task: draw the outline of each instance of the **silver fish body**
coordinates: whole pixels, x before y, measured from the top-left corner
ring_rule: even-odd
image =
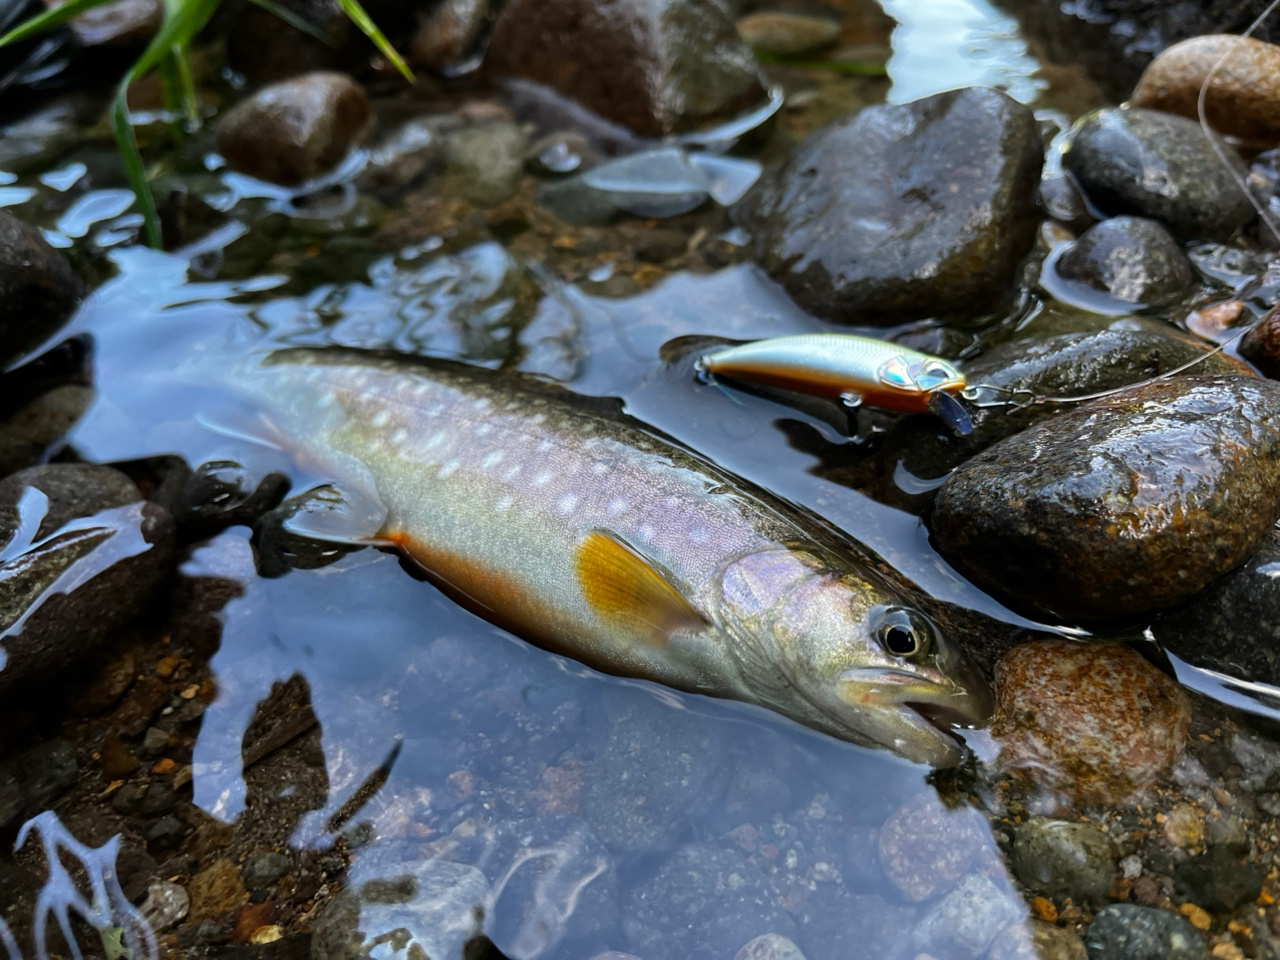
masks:
[[[520,379],[457,365],[389,360],[355,351],[294,349],[277,352],[239,376],[239,383],[308,470],[365,489],[387,508],[381,538],[395,542],[463,604],[525,638],[611,673],[651,679],[680,689],[759,704],[847,741],[892,749],[908,759],[944,766],[959,762],[963,747],[943,726],[951,720],[974,726],[987,720],[992,702],[985,683],[964,657],[866,563],[819,522],[728,475],[699,457],[628,422],[591,411]]]

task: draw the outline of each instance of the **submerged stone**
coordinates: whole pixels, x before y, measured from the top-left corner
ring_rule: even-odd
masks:
[[[1088,643],[1054,638],[1034,641],[1011,649],[996,666],[997,706],[990,733],[1000,744],[997,767],[1017,772],[1048,792],[1082,804],[1114,804],[1126,801],[1156,781],[1177,759],[1185,748],[1190,709],[1185,695],[1179,686],[1129,647]],[[1101,880],[1092,877],[1087,884],[1090,890]]]
[[[754,233],[757,255],[762,265],[803,308],[824,319],[844,323],[892,323],[933,314],[972,315],[990,309],[1011,289],[1019,261],[1031,248],[1038,219],[1034,198],[1042,159],[1041,137],[1031,110],[997,91],[975,87],[952,91],[905,104],[873,106],[819,130],[796,147],[788,161],[744,200],[741,213]]]
[[[934,503],[932,531],[940,552],[977,584],[1038,615],[1081,621],[1129,616],[1179,603],[1240,564],[1260,545],[1280,511],[1280,383],[1254,378],[1223,376],[1193,376],[1147,383],[1086,404],[997,443],[958,467],[942,486]]]
[[[1035,816],[1014,828],[1011,868],[1020,882],[1031,891],[1050,897],[1069,897],[1078,904],[1102,900],[1115,877],[1115,867],[1110,841],[1098,828],[1086,823],[1075,823]]]
[[[752,48],[763,52],[784,55],[796,55],[814,52],[835,44],[841,34],[841,24],[836,20],[828,17],[782,11],[759,11],[740,18],[735,25],[738,33]]]
[[[988,842],[988,830],[980,814],[969,808],[951,810],[936,801],[923,804],[913,801],[906,804],[887,820],[880,830],[878,848],[880,862],[890,881],[905,898],[912,901],[928,900],[950,889],[966,872]]]
[[[693,130],[731,118],[766,101],[764,78],[749,48],[738,35],[726,8],[714,0],[509,0],[498,18],[486,57],[486,70],[495,76],[520,78],[544,84],[642,136],[656,137]]]
[[[409,46],[408,57],[412,64],[436,70],[442,70],[458,64],[474,50],[490,15],[491,0],[446,0],[424,17]]]
[[[1254,217],[1254,208],[1197,123],[1182,117],[1145,109],[1103,109],[1081,119],[1073,130],[1063,160],[1064,169],[1074,175],[1090,200],[1106,214],[1134,214],[1160,221],[1180,240],[1224,240]],[[1229,145],[1219,145],[1240,179],[1248,172]]]
[[[1129,904],[1111,904],[1096,915],[1084,938],[1090,960],[1209,960],[1209,953],[1201,936],[1185,918],[1166,910]]]
[[[967,876],[953,889],[932,906],[912,932],[912,937],[917,945],[941,956],[970,960],[983,956],[994,938],[1010,924],[1022,918],[1025,909],[1009,891],[1003,890],[984,874],[976,873]]]
[[[269,182],[291,186],[319,177],[335,168],[366,131],[370,116],[368,99],[362,87],[346,74],[322,71],[307,74],[263,88],[231,109],[217,123],[217,147],[232,169]]]

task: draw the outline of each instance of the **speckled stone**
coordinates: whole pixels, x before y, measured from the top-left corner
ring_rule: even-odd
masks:
[[[1115,863],[1109,839],[1096,826],[1041,817],[1034,817],[1015,827],[1011,866],[1019,881],[1031,891],[1048,896],[1070,897],[1077,903],[1102,901],[1115,876]]]
[[[734,956],[734,960],[805,960],[804,955],[792,941],[785,937],[774,934],[766,934],[754,938],[744,945]]]
[[[1181,688],[1128,646],[1105,646],[1061,639],[1043,639],[1014,648],[997,664],[997,706],[990,732],[1001,744],[997,767],[1018,771],[1041,787],[1083,804],[1112,804],[1127,800],[1157,780],[1180,756],[1186,744],[1190,707]]]
[[[1128,904],[1113,904],[1099,911],[1084,937],[1090,960],[1208,960],[1209,954],[1200,935],[1185,918],[1165,910]]]
[[[1147,66],[1130,100],[1133,105],[1198,119],[1198,100],[1201,90],[1211,71],[1215,71],[1205,95],[1205,118],[1216,131],[1272,147],[1280,137],[1280,46],[1252,38],[1219,34],[1194,37],[1166,48]]]
[[[910,901],[924,901],[947,891],[963,876],[988,839],[986,824],[980,814],[968,807],[950,811],[939,802],[923,804],[912,800],[894,813],[880,829],[879,852],[882,866],[890,881]]]
[[[188,887],[190,899],[188,922],[194,925],[205,919],[218,919],[248,899],[248,892],[241,881],[240,870],[229,859],[218,859],[193,877]]]
[[[989,960],[1087,960],[1088,955],[1083,943],[1075,933],[1038,920],[1029,920],[1022,924],[1012,924],[995,938],[988,953]]]

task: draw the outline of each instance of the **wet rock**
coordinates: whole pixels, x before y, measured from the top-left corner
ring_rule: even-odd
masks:
[[[162,932],[175,925],[187,916],[190,905],[190,899],[185,889],[176,883],[164,881],[151,884],[148,889],[147,898],[139,908],[143,916],[155,932]]]
[[[177,501],[175,519],[192,537],[206,537],[228,526],[252,524],[264,513],[277,505],[289,487],[289,479],[280,472],[270,472],[264,476],[236,461],[216,460],[201,464],[187,477]]]
[[[285,875],[290,866],[289,858],[285,855],[277,852],[271,851],[254,858],[247,863],[243,871],[244,882],[251,891],[269,887]]]
[[[750,47],[761,52],[784,55],[797,55],[814,52],[833,45],[840,38],[841,24],[834,19],[800,13],[761,11],[740,18],[736,24],[737,32]]]
[[[0,477],[36,464],[47,458],[50,452],[61,446],[68,432],[92,404],[95,394],[91,387],[65,383],[31,400],[4,418],[0,426]]]
[[[361,86],[344,74],[323,71],[311,73],[264,88],[234,107],[217,122],[217,148],[234,170],[289,187],[320,176],[336,167],[366,131],[370,117],[368,100]]]
[[[1158,222],[1135,217],[1121,216],[1104,221],[1090,228],[1059,257],[1056,264],[1060,277],[1082,283],[1129,303],[1149,305],[1165,303],[1186,291],[1194,281],[1191,265],[1176,241]]]
[[[8,632],[0,646],[5,655],[0,672],[0,691],[12,691],[21,685],[74,667],[113,631],[139,613],[170,571],[174,548],[174,525],[168,513],[154,504],[141,502],[137,488],[125,476],[107,467],[61,464],[27,469],[0,481],[0,535],[7,543],[0,552],[0,627]]]
[[[1132,105],[1184,116],[1197,121],[1199,116],[1198,103],[1201,89],[1213,70],[1213,79],[1205,93],[1205,116],[1215,131],[1245,140],[1272,146],[1280,137],[1280,115],[1276,112],[1280,99],[1280,47],[1254,38],[1218,34],[1194,37],[1166,48],[1146,67],[1131,97]]]
[[[1039,186],[1039,195],[1040,203],[1047,215],[1055,221],[1076,231],[1083,231],[1094,222],[1094,218],[1089,212],[1082,194],[1069,177],[1060,174],[1052,176],[1045,175]]]
[[[546,184],[536,193],[536,202],[566,224],[578,226],[604,226],[613,222],[619,216],[619,209],[606,194],[589,186],[578,175],[559,182]]]
[[[167,814],[155,822],[146,832],[145,836],[149,850],[156,852],[174,849],[182,842],[190,831],[188,827],[174,816]],[[212,902],[209,898],[216,895],[216,891],[201,887],[201,894],[204,898],[202,909]],[[193,882],[193,895],[196,889]]]
[[[1073,174],[1091,201],[1105,213],[1142,216],[1160,221],[1181,241],[1226,239],[1255,216],[1253,207],[1197,124],[1183,117],[1138,108],[1100,110],[1081,119],[1072,132],[1063,160],[1064,169]],[[1242,178],[1248,171],[1229,146],[1222,147]]]
[[[788,161],[744,199],[740,214],[754,234],[757,257],[772,277],[783,284],[800,306],[825,320],[850,323],[891,323],[934,314],[974,314],[990,309],[1011,288],[1016,267],[1033,243],[1038,217],[1034,201],[1042,157],[1040,134],[1030,109],[987,88],[966,88],[899,105],[872,106],[813,133],[794,150]]]
[[[1272,379],[1280,379],[1280,307],[1273,307],[1249,330],[1239,339],[1239,353],[1266,376]]]
[[[726,747],[709,725],[688,723],[688,715],[668,708],[647,697],[627,700],[613,709],[607,736],[584,778],[582,801],[584,812],[603,841],[612,849],[633,852],[668,849],[690,824],[717,803],[726,786],[730,771]]]
[[[860,954],[880,960],[902,960],[914,956],[908,932],[914,928],[919,916],[918,908],[894,903],[878,895],[852,894],[835,883],[821,883],[811,890],[805,900],[805,909],[800,919],[803,943],[813,956],[837,957],[848,953],[850,943],[857,943]],[[877,876],[877,883],[883,885],[883,879]]]
[[[156,781],[147,786],[137,805],[137,813],[144,817],[158,817],[169,813],[173,810],[176,803],[176,796],[174,790],[165,783]]]
[[[1149,786],[1174,764],[1185,748],[1190,711],[1186,696],[1179,686],[1129,647],[1044,638],[1014,648],[1003,657],[996,669],[996,710],[990,732],[1001,744],[997,767],[1018,771],[1044,789],[1084,804],[1121,802]]]
[[[402,945],[408,956],[453,957],[462,955],[462,945],[480,933],[484,920],[489,887],[479,869],[437,858],[402,865],[403,873],[364,883],[358,890],[344,889],[321,910],[313,923],[311,956],[316,960],[342,960],[363,954],[390,939]]]
[[[968,960],[982,956],[997,934],[1024,916],[1024,907],[1011,894],[1001,889],[984,874],[976,873],[967,876],[952,890],[935,903],[911,933],[917,945],[938,955]]]
[[[490,15],[491,0],[444,0],[425,17],[409,44],[408,59],[411,64],[438,71],[459,64],[474,50]]]
[[[766,820],[789,805],[792,798],[792,791],[784,779],[765,762],[745,756],[736,764],[726,792],[722,809],[725,820],[737,823]]]
[[[69,24],[71,31],[83,47],[110,46],[143,46],[158,30],[163,20],[163,6],[160,0],[114,0],[90,9],[74,17]]]
[[[1256,863],[1250,862],[1223,846],[1213,846],[1202,854],[1178,864],[1174,872],[1175,879],[1188,899],[1207,910],[1219,913],[1228,913],[1245,904],[1254,901],[1261,891],[1265,871]]]
[[[1031,891],[1049,897],[1069,897],[1078,904],[1101,901],[1115,878],[1115,867],[1110,841],[1104,833],[1092,825],[1034,817],[1014,828],[1011,867],[1018,880]]]
[[[725,8],[714,0],[624,0],[607,4],[592,0],[509,0],[497,20],[486,56],[486,69],[498,77],[516,77],[544,84],[642,136],[655,137],[692,130],[733,117],[765,101],[765,81],[750,50],[737,34]]]
[[[757,867],[736,853],[698,843],[682,846],[645,882],[632,890],[623,911],[623,928],[638,955],[659,957],[732,956],[745,939],[770,933],[791,938],[795,927],[787,913],[776,903],[767,880]]]
[[[51,247],[37,229],[21,221],[6,211],[0,210],[0,370],[44,342],[64,325],[85,294],[84,284],[63,255]]]
[[[943,484],[934,503],[932,530],[940,552],[974,581],[1024,608],[1056,618],[1084,620],[1126,616],[1176,604],[1244,561],[1257,548],[1280,513],[1280,431],[1275,424],[1280,408],[1280,383],[1243,377],[1195,376],[1148,383],[1084,405],[1001,441],[960,466]]]
[[[532,144],[525,155],[525,166],[527,170],[540,176],[559,177],[595,167],[601,161],[601,157],[586,137],[576,133],[564,131],[549,134]]]
[[[279,4],[316,29],[320,37],[298,30],[271,12],[252,4],[236,9],[234,16],[227,17],[227,64],[255,87],[280,81],[318,70],[357,68],[368,63],[368,39],[355,26],[334,0],[279,0]],[[371,15],[384,27],[389,26],[381,17],[380,8]]]
[[[240,872],[230,860],[221,858],[215,860],[192,878],[188,887],[190,902],[188,922],[193,925],[205,920],[217,920],[246,901],[249,896],[241,881]]]
[[[1214,582],[1186,603],[1161,614],[1151,625],[1153,636],[1160,645],[1189,663],[1242,679],[1280,685],[1280,650],[1275,642],[1280,636],[1280,580],[1274,575],[1280,568],[1280,532],[1269,531],[1261,547],[1238,569]]]
[[[1209,954],[1200,935],[1185,918],[1164,910],[1128,904],[1113,904],[1098,912],[1086,933],[1084,939],[1090,960],[1208,960]]]
[[[48,808],[76,783],[79,770],[74,747],[66,740],[54,739],[31,748],[16,756],[9,766],[22,800],[23,810],[28,817]]]
[[[505,121],[496,121],[461,130],[451,136],[446,146],[446,170],[461,175],[463,194],[479,205],[493,205],[509,198],[517,189],[523,170],[523,157],[527,147],[527,137],[517,125]]]
[[[909,901],[927,900],[949,889],[963,876],[988,841],[988,830],[980,814],[968,807],[951,811],[935,799],[926,803],[909,801],[886,821],[880,831],[878,849],[881,864],[890,881]]]
[[[1012,924],[996,937],[992,944],[988,955],[990,960],[1088,960],[1088,955],[1083,943],[1075,933],[1038,920],[1029,920],[1022,924]]]

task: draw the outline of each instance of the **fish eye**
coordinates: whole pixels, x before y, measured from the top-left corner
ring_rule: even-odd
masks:
[[[874,629],[874,636],[886,652],[893,656],[914,661],[924,658],[932,650],[934,635],[932,625],[920,614],[907,608],[891,607],[883,611]]]
[[[955,378],[951,369],[943,364],[935,361],[924,364],[917,379],[917,385],[924,390],[930,390]]]

